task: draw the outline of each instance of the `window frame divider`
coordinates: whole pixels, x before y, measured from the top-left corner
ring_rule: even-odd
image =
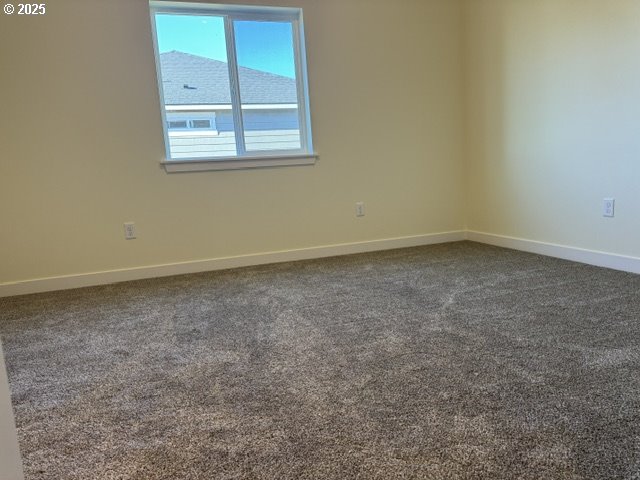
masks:
[[[298,121],[300,133],[301,149],[310,152],[313,144],[309,127],[310,123],[310,113],[308,83],[306,79],[307,66],[306,61],[306,48],[304,44],[304,33],[301,22],[299,18],[291,18],[293,39],[294,58],[296,74]]]
[[[246,155],[246,144],[244,134],[244,129],[242,107],[240,92],[239,74],[235,41],[234,19],[229,15],[224,15],[225,38],[227,53],[227,61],[229,76],[230,92],[234,125],[235,140],[237,152],[237,156],[241,157]]]

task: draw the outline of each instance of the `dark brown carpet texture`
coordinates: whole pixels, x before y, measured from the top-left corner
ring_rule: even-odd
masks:
[[[150,280],[0,300],[0,322],[27,479],[640,479],[640,276],[467,242]]]

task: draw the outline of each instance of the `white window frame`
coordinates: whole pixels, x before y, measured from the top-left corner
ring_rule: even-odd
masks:
[[[162,162],[167,172],[177,172],[236,169],[314,164],[319,156],[313,149],[310,113],[302,9],[296,8],[229,5],[150,0],[151,22],[164,137],[165,141],[166,159]],[[171,159],[167,118],[167,111],[172,111],[164,103],[164,97],[155,16],[156,14],[211,15],[220,16],[224,20],[232,104],[231,108],[234,118],[236,147],[237,155],[230,157]],[[266,151],[246,151],[239,89],[238,68],[235,47],[234,20],[249,21],[258,21],[291,22],[293,31],[293,42],[298,101],[297,106],[301,148],[296,150]]]

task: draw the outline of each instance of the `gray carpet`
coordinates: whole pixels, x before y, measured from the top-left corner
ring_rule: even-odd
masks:
[[[160,279],[0,300],[0,331],[4,344],[27,479],[640,479],[640,276],[466,242],[452,244]]]

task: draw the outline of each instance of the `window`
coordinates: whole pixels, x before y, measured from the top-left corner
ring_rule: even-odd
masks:
[[[185,120],[175,121],[171,121],[171,120],[167,122],[169,130],[170,129],[184,129],[188,128],[188,122]]]
[[[171,136],[172,131],[179,130],[177,131],[194,130],[207,130],[216,135],[219,133],[215,130],[215,116],[212,118],[194,118],[188,119],[184,118],[180,118],[181,116],[173,114],[167,114],[167,127]]]
[[[166,150],[165,168],[170,171],[246,168],[266,166],[311,164],[315,162],[311,136],[302,17],[301,9],[273,7],[251,7],[157,1],[150,2]]]
[[[191,128],[196,129],[209,129],[211,128],[211,124],[210,120],[191,120],[190,123]]]

